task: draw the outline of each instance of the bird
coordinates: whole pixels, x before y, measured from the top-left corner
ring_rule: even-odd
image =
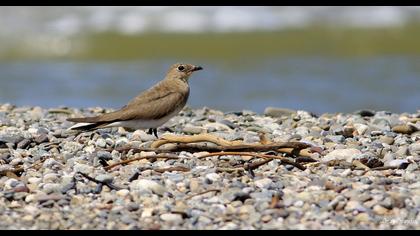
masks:
[[[150,88],[142,92],[118,110],[100,115],[91,117],[68,118],[67,121],[78,123],[69,128],[69,130],[88,131],[105,128],[118,127],[123,127],[130,130],[148,129],[148,134],[154,134],[158,139],[157,128],[159,127],[178,114],[184,107],[188,100],[190,91],[189,84],[189,79],[193,72],[204,69],[200,66],[183,63],[176,63],[170,67],[164,79],[160,81]]]

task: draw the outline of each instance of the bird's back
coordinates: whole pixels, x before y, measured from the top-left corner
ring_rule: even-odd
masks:
[[[139,120],[158,119],[163,117],[168,114],[185,106],[189,96],[189,87],[187,82],[169,79],[164,79],[149,89],[144,91],[130,101],[127,105],[116,111],[93,117],[77,118],[70,118],[69,121],[78,122],[94,123],[103,122],[109,122],[129,120]]]

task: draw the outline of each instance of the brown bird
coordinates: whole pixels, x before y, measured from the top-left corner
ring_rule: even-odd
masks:
[[[178,63],[171,66],[165,78],[154,86],[143,92],[133,99],[126,105],[119,110],[94,117],[72,118],[67,119],[68,121],[80,123],[68,128],[72,130],[77,130],[88,131],[101,128],[122,127],[133,130],[142,129],[149,129],[148,134],[154,134],[157,138],[157,128],[179,113],[183,108],[187,102],[189,95],[189,86],[188,82],[189,78],[194,71],[202,70],[202,67],[189,64]]]

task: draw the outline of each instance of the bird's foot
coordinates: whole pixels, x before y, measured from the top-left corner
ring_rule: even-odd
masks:
[[[151,135],[154,134],[156,138],[159,138],[157,132],[157,128],[150,128],[147,133]]]

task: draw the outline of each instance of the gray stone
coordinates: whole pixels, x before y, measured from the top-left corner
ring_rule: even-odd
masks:
[[[80,172],[86,174],[90,174],[92,173],[94,168],[92,167],[94,166],[90,166],[85,164],[83,164],[78,163],[74,165],[73,170],[76,172]]]
[[[267,189],[273,181],[272,180],[267,178],[265,178],[258,180],[254,181],[255,186],[257,186],[259,188],[263,189]]]
[[[112,158],[112,156],[110,152],[106,151],[103,151],[101,150],[97,152],[97,157],[100,158],[101,158],[105,160],[111,160]]]
[[[326,163],[327,162],[335,160],[343,161],[352,162],[352,160],[358,157],[361,153],[361,151],[357,149],[351,148],[347,149],[338,149],[334,150],[326,155],[323,159],[322,157],[322,162]]]
[[[392,160],[384,164],[387,166],[396,167],[402,169],[408,168],[406,167],[411,163],[406,160],[396,159],[398,160]]]
[[[329,142],[340,143],[344,142],[345,139],[343,135],[327,135],[325,139],[325,141]]]
[[[283,108],[267,107],[264,111],[264,115],[274,117],[281,117],[285,116],[289,117],[295,115],[296,115],[296,111],[294,110]]]
[[[0,142],[9,143],[17,144],[18,143],[24,139],[23,135],[22,135],[18,133],[7,133],[3,134],[0,134]]]
[[[17,148],[24,149],[29,146],[29,145],[31,142],[31,140],[29,139],[24,139],[17,144]]]
[[[101,182],[112,182],[114,177],[112,175],[108,174],[101,174],[97,176],[96,177],[95,179]]]
[[[160,219],[166,222],[170,222],[179,223],[183,221],[182,216],[180,214],[166,213],[161,215],[160,214]]]
[[[420,155],[420,142],[415,142],[417,143],[410,144],[408,148],[411,155]]]
[[[154,181],[145,179],[142,179],[138,180],[134,180],[134,181],[130,183],[130,188],[131,190],[146,191],[150,191],[156,194],[161,195],[166,191],[165,187]]]
[[[101,138],[99,138],[98,140],[97,138],[96,144],[95,142],[96,146],[103,148],[107,147],[106,146],[106,142],[105,139]]]
[[[217,182],[221,178],[219,174],[215,173],[210,173],[206,175],[206,180],[210,181],[210,183]]]

